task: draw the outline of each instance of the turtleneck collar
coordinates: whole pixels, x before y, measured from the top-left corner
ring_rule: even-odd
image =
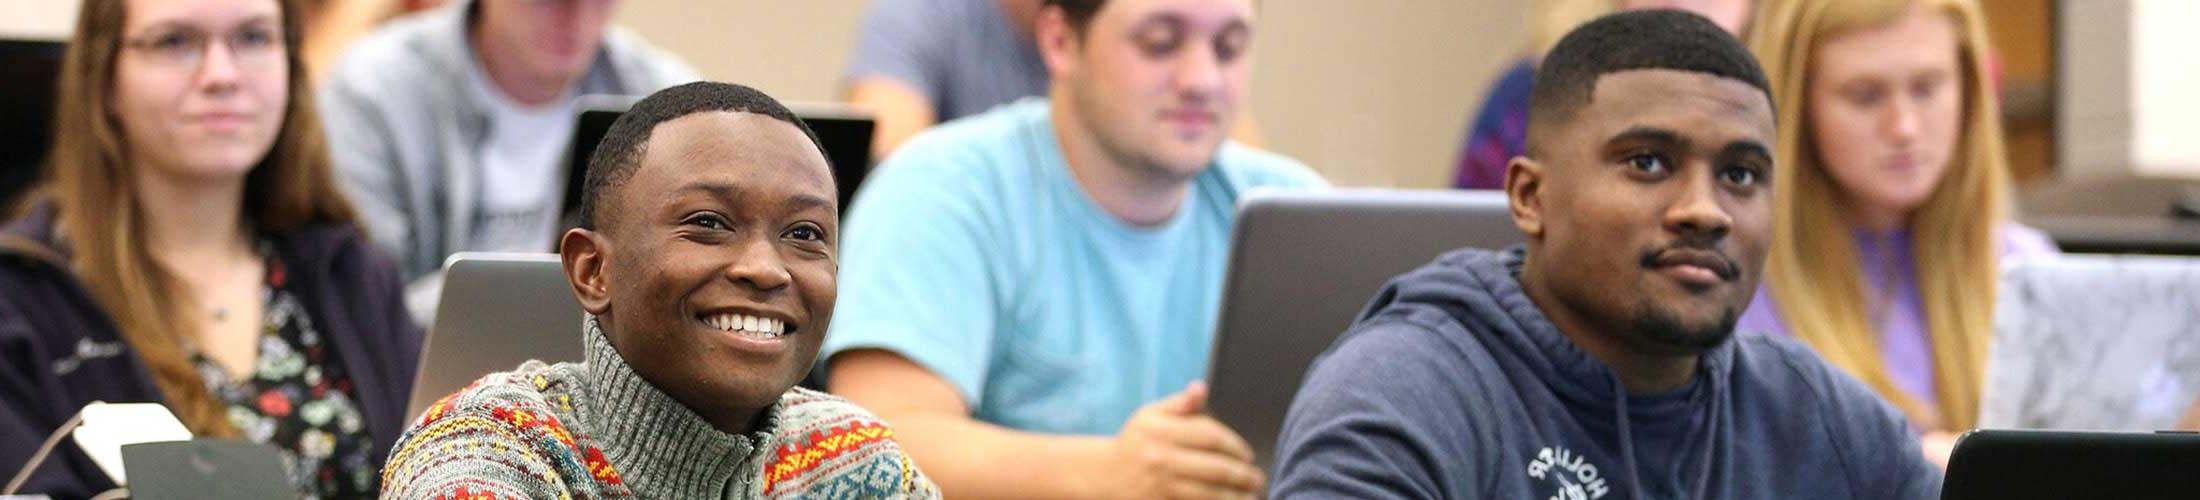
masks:
[[[617,352],[592,317],[586,327],[585,389],[576,404],[579,417],[627,486],[643,498],[749,498],[759,494],[762,469],[776,445],[771,433],[780,426],[781,411],[777,404],[766,410],[766,424],[746,435],[721,432],[691,410],[643,379]]]

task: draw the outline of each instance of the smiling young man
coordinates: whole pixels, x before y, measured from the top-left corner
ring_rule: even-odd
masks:
[[[1506,184],[1515,221],[1529,242],[1505,251],[1460,250],[1395,280],[1379,294],[1366,315],[1315,363],[1294,403],[1279,442],[1274,492],[1281,498],[1835,498],[1924,499],[1937,497],[1940,479],[1893,408],[1792,341],[1759,335],[1733,335],[1734,324],[1756,288],[1771,235],[1774,117],[1763,73],[1739,42],[1704,18],[1675,11],[1643,11],[1602,17],[1570,33],[1547,57],[1533,88],[1527,156],[1513,159]]]
[[[834,311],[838,206],[827,159],[807,127],[771,97],[738,85],[700,82],[667,89],[645,98],[614,123],[588,167],[580,227],[566,232],[560,248],[570,285],[587,314],[585,363],[533,363],[489,376],[431,406],[400,439],[385,470],[384,498],[506,497],[781,498],[929,498],[938,492],[894,443],[892,430],[876,417],[833,396],[794,387],[815,358]]]
[[[827,347],[831,389],[891,419],[914,456],[955,497],[1004,498],[1253,494],[1263,481],[1242,438],[1203,412],[1205,390],[1192,383],[1204,376],[1236,202],[1249,189],[1315,187],[1323,182],[1297,162],[1225,140],[1245,101],[1255,15],[1251,0],[1046,0],[1033,29],[1050,74],[1049,99],[1024,100],[929,131],[906,144],[868,180],[848,223],[845,300]]]

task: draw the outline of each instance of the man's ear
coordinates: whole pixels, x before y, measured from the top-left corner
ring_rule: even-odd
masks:
[[[1542,215],[1544,190],[1547,171],[1544,165],[1526,156],[1515,156],[1508,162],[1505,178],[1505,189],[1509,202],[1510,212],[1516,227],[1532,241],[1541,239],[1543,235]]]
[[[1066,75],[1075,70],[1077,57],[1082,41],[1071,25],[1063,9],[1058,6],[1048,5],[1042,7],[1034,23],[1033,32],[1034,38],[1052,81],[1065,81]]]
[[[605,245],[601,234],[585,228],[573,228],[564,233],[560,240],[559,251],[564,272],[582,309],[591,315],[602,316],[610,309],[608,282],[604,275],[609,247]]]

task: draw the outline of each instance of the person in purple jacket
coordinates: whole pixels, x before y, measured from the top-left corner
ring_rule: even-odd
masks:
[[[1506,183],[1513,219],[1528,243],[1503,251],[1460,249],[1390,282],[1352,327],[1312,365],[1279,436],[1272,491],[1277,498],[1850,499],[1936,499],[1942,481],[1895,408],[1791,339],[1733,333],[1756,288],[1772,236],[1776,138],[1772,99],[1764,74],[1740,42],[1703,17],[1675,10],[1618,13],[1590,22],[1563,38],[1540,69],[1532,95],[1527,156],[1512,160]]]
[[[363,238],[352,210],[334,182],[298,52],[299,12],[289,0],[86,0],[61,70],[49,177],[24,212],[0,229],[0,390],[0,472],[32,471],[21,492],[68,498],[92,497],[116,486],[83,454],[67,443],[33,463],[41,443],[90,401],[163,403],[197,436],[243,439],[277,448],[289,461],[292,485],[311,497],[361,497],[377,492],[377,471],[399,432],[421,337],[404,312],[398,270]]]

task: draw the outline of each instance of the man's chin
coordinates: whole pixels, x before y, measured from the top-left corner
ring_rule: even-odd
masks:
[[[1696,354],[1715,348],[1732,338],[1739,314],[1735,309],[1729,308],[1707,317],[1683,319],[1671,314],[1655,311],[1647,312],[1634,319],[1631,329],[1640,341],[1646,344],[1670,351],[1675,354]]]
[[[1150,164],[1172,176],[1187,179],[1195,177],[1212,164],[1219,150],[1219,145],[1210,145],[1206,146],[1178,144],[1171,150],[1152,156]]]

